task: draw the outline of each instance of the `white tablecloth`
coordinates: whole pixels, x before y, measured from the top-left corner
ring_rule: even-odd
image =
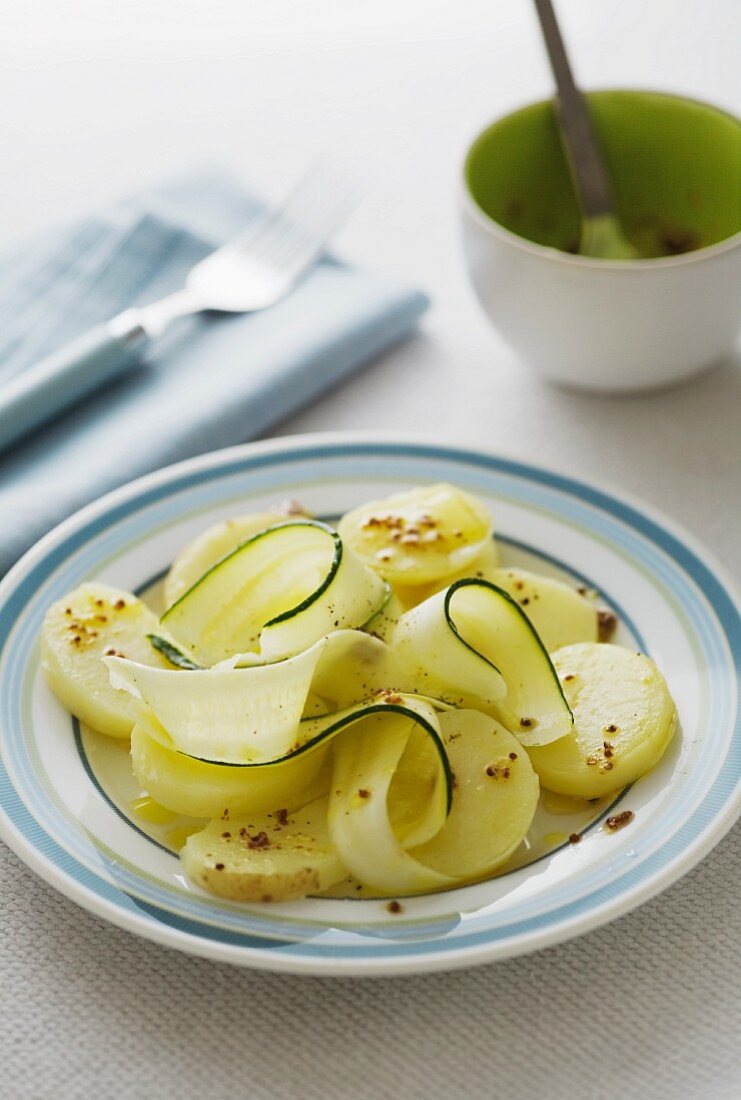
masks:
[[[199,153],[227,156],[269,190],[322,142],[340,150],[360,174],[368,197],[340,241],[351,257],[412,279],[430,291],[436,302],[420,336],[282,430],[413,429],[448,442],[479,444],[611,481],[665,511],[710,545],[730,569],[738,561],[739,358],[681,389],[636,400],[575,395],[537,385],[485,324],[465,283],[455,238],[456,165],[467,137],[490,117],[546,92],[549,83],[525,0],[427,0],[297,4],[288,0],[116,2],[112,0],[37,0],[8,16],[0,49],[0,95],[14,107],[0,114],[6,173],[0,204],[0,232],[28,229],[41,217],[68,216],[142,178],[159,176]],[[0,1092],[14,1100],[219,1100],[232,1096],[254,1100],[489,1100],[727,1100],[741,1094],[741,925],[738,918],[741,831],[736,830],[686,878],[632,914],[569,944],[474,971],[380,981],[306,979],[251,973],[175,954],[108,926],[57,895],[0,846]],[[741,10],[733,0],[595,4],[587,0],[560,0],[584,83],[679,89],[738,109],[741,93],[733,63]]]

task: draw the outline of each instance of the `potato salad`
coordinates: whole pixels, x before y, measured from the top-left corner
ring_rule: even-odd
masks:
[[[194,821],[179,854],[190,882],[221,897],[252,903],[285,901],[332,890],[347,882],[388,899],[446,889],[485,879],[503,869],[528,834],[543,791],[582,800],[602,798],[632,783],[657,763],[675,734],[676,710],[663,676],[652,660],[605,638],[612,618],[590,594],[550,577],[501,564],[491,515],[479,498],[451,484],[434,484],[358,505],[333,525],[307,515],[298,507],[242,516],[212,526],[179,552],[164,581],[164,611],[160,616],[136,595],[101,583],[84,583],[48,609],[42,635],[43,665],[50,688],[70,712],[101,736],[130,740],[131,765],[141,792],[166,810]]]

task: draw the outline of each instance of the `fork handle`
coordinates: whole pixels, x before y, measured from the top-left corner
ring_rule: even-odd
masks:
[[[146,335],[136,311],[128,310],[110,321],[95,327],[0,386],[0,452],[33,430],[123,373],[132,360],[134,350],[141,345]]]

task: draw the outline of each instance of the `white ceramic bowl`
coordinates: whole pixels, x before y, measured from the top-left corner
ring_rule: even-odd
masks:
[[[550,380],[578,388],[608,391],[634,391],[660,387],[685,379],[717,363],[732,352],[741,324],[741,232],[710,246],[675,256],[635,261],[604,261],[571,254],[519,237],[486,213],[473,197],[464,178],[462,189],[463,242],[467,267],[478,299],[501,335],[535,372]]]

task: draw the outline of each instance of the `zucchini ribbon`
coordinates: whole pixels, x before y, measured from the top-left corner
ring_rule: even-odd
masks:
[[[573,720],[548,654],[520,606],[502,589],[484,579],[461,578],[404,613],[390,587],[344,544],[337,532],[314,520],[283,523],[254,535],[216,563],[164,613],[161,623],[168,636],[153,638],[153,644],[176,668],[157,668],[114,656],[105,658],[112,685],[137,699],[140,715],[131,739],[135,775],[154,798],[177,812],[199,817],[296,811],[323,798],[329,839],[306,838],[307,864],[295,877],[282,872],[283,896],[291,896],[289,882],[318,882],[324,889],[339,871],[384,894],[426,892],[480,876],[497,867],[522,840],[536,807],[538,784],[522,745],[545,745],[569,733]],[[234,846],[214,864],[237,876],[239,896],[251,897],[264,888],[266,856],[244,853],[233,863]],[[209,843],[193,840],[187,849],[191,867],[200,858],[198,881],[214,889],[210,860],[221,839],[208,826]],[[273,859],[290,847],[273,839],[268,820],[256,835],[268,837]],[[311,870],[311,844],[324,860]],[[327,861],[327,842],[338,859]]]

